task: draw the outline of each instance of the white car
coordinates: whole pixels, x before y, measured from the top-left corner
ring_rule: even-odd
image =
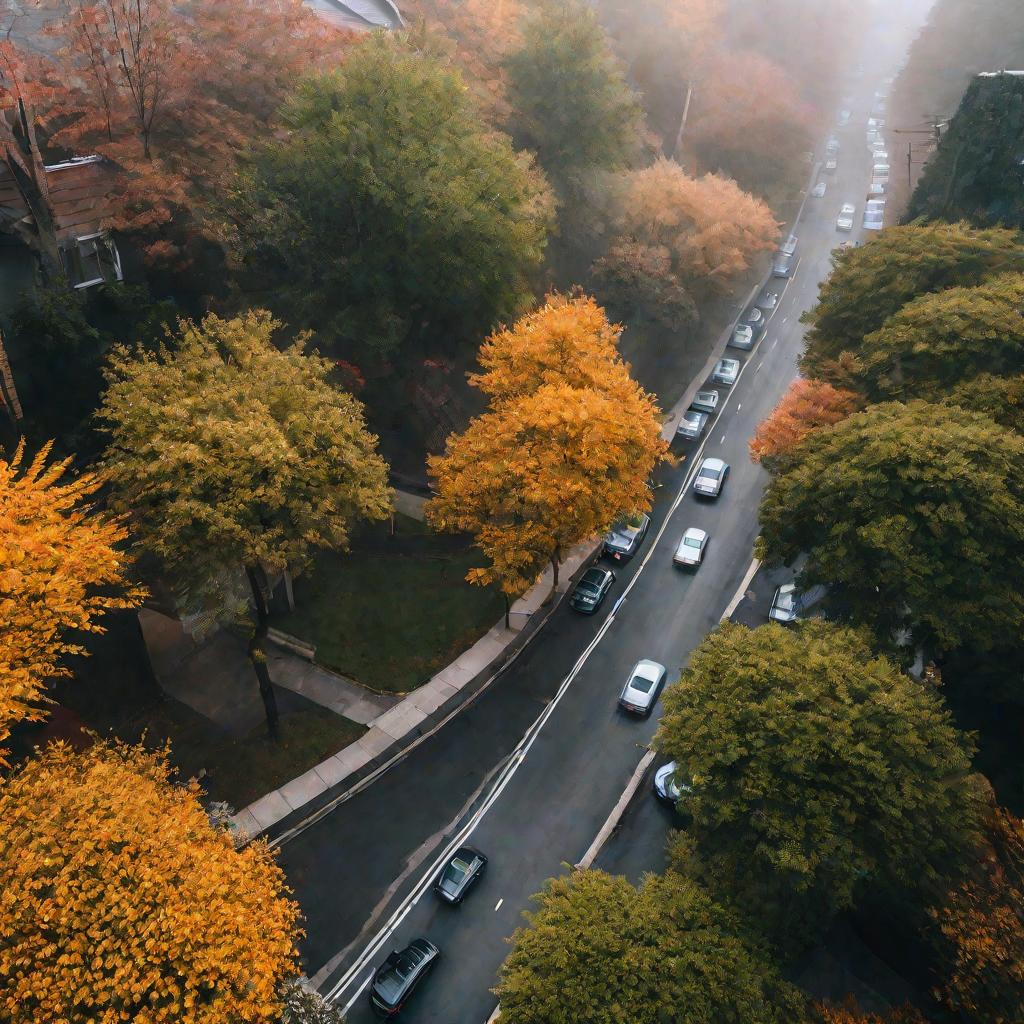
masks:
[[[869,185],[868,196],[871,197],[876,197],[885,195],[887,188],[886,182],[874,181]]]
[[[646,717],[651,714],[664,685],[666,676],[666,668],[659,663],[646,659],[641,659],[634,667],[620,695],[618,703],[623,710]]]
[[[730,358],[722,358],[717,363],[711,375],[712,382],[728,386],[734,384],[738,378],[740,368],[740,364],[739,360]]]
[[[719,497],[729,473],[730,466],[721,459],[711,457],[703,460],[693,482],[693,489],[696,496],[715,498]]]
[[[743,350],[751,350],[754,344],[754,332],[753,327],[749,324],[740,324],[735,327],[733,334],[728,342],[728,346]]]
[[[827,183],[823,181],[819,181],[814,187],[811,192],[812,197],[817,198],[822,198],[825,196],[827,188]]]
[[[836,221],[836,229],[840,231],[851,231],[854,223],[855,208],[854,204],[848,203],[844,203],[841,208],[840,213]]]
[[[866,230],[882,230],[884,226],[884,216],[883,211],[869,209],[864,212],[862,223],[862,228]]]
[[[834,158],[830,158],[825,162],[824,169],[827,173],[832,173],[836,171],[837,167],[837,160]]]
[[[679,777],[677,763],[673,761],[658,769],[654,777],[653,788],[656,796],[664,802],[675,805],[685,796],[692,792],[692,787]]]
[[[695,411],[712,414],[716,411],[719,400],[719,391],[708,389],[698,391],[692,400],[690,408]]]
[[[708,540],[707,532],[695,527],[690,527],[684,533],[673,556],[673,563],[677,566],[687,568],[698,568],[702,562]]]

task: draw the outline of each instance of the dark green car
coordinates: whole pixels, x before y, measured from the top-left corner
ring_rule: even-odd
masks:
[[[571,607],[584,614],[594,614],[603,602],[616,578],[615,573],[604,567],[592,566],[582,577],[574,590],[570,599]]]

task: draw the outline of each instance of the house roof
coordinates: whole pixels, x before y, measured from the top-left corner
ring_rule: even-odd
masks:
[[[106,227],[115,212],[115,190],[112,166],[100,156],[87,156],[45,166],[58,243],[62,243],[76,237],[95,233]],[[0,160],[0,207],[17,217],[26,217],[29,213],[6,163]]]

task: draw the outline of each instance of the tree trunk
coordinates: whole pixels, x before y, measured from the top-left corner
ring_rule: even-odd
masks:
[[[551,558],[551,563],[553,571],[553,589],[557,589],[559,582],[559,569],[560,563],[558,550],[557,549]]]
[[[279,713],[266,659],[264,646],[269,624],[269,616],[265,593],[259,579],[259,569],[254,566],[246,566],[245,570],[252,592],[256,615],[256,623],[249,640],[248,655],[253,666],[266,713],[268,732],[271,738],[276,740],[278,736]]]
[[[511,603],[508,594],[503,592],[504,608],[504,618],[506,631],[511,629],[510,622],[510,611]]]

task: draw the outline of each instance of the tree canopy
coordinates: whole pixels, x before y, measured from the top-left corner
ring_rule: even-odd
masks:
[[[83,653],[81,634],[103,632],[102,617],[110,611],[139,604],[146,592],[127,579],[127,560],[122,547],[128,535],[121,522],[87,507],[101,485],[91,472],[61,483],[70,466],[70,458],[47,465],[50,448],[47,444],[26,464],[23,441],[10,460],[0,459],[0,743],[7,738],[11,721],[40,718],[47,679],[69,674],[61,659]]]
[[[305,80],[282,112],[288,135],[262,143],[252,154],[252,169],[237,179],[228,205],[237,257],[294,321],[349,349],[390,353],[412,341],[452,345],[490,330],[502,318],[520,312],[530,297],[530,275],[540,266],[553,207],[547,186],[527,155],[515,153],[508,138],[487,128],[458,72],[428,52],[418,52],[403,39],[376,34],[354,47],[338,70]]]
[[[473,533],[492,566],[469,573],[469,580],[481,583],[499,582],[507,594],[520,593],[534,581],[546,562],[552,562],[557,583],[557,565],[573,545],[608,528],[616,519],[650,506],[648,480],[655,465],[667,455],[654,400],[632,380],[616,349],[619,332],[591,298],[551,296],[542,308],[488,338],[480,353],[484,372],[471,379],[490,397],[491,410],[473,420],[463,434],[450,436],[445,453],[427,460],[438,493],[427,505],[428,520],[439,529]]]
[[[794,929],[825,925],[834,911],[852,905],[858,884],[872,879],[911,885],[931,881],[963,855],[976,813],[964,781],[970,769],[971,746],[955,729],[935,690],[911,679],[887,659],[874,655],[860,633],[818,621],[807,621],[792,630],[773,624],[754,629],[728,623],[709,635],[693,653],[679,683],[666,691],[656,747],[677,762],[694,787],[685,802],[693,821],[689,831],[703,878],[726,885],[757,918]]]
[[[231,574],[246,569],[259,622],[251,651],[272,730],[277,716],[260,651],[267,618],[260,582],[264,570],[273,573],[305,566],[315,548],[346,549],[353,521],[385,518],[390,508],[387,466],[376,450],[377,439],[366,430],[361,403],[331,383],[331,363],[315,354],[306,355],[304,336],[283,351],[275,347],[272,336],[279,325],[268,312],[256,310],[227,321],[210,313],[199,325],[186,320],[158,351],[115,349],[106,374],[108,385],[98,417],[111,438],[104,462],[104,475],[113,485],[112,504],[132,520],[139,542],[159,558],[184,599],[213,597],[212,604],[224,606]]]
[[[173,784],[165,758],[138,748],[97,744],[79,755],[63,744],[53,744],[0,785],[0,817],[6,824],[0,832],[0,1016],[14,1024],[61,1020],[73,1024],[115,1024],[127,1020],[148,1024],[255,1024],[278,1018],[280,983],[296,971],[297,906],[288,900],[283,875],[263,841],[235,850],[230,835],[212,826],[198,799],[198,784]]]
[[[975,229],[964,223],[930,223],[890,228],[856,248],[843,250],[834,257],[834,269],[820,289],[818,303],[802,317],[809,325],[802,365],[805,374],[832,379],[827,368],[845,352],[857,352],[864,337],[882,327],[886,320],[914,297],[956,286],[970,287],[1011,268],[1024,256],[1017,233],[1004,229]]]
[[[894,629],[910,629],[913,640],[951,649],[968,640],[982,647],[997,646],[1024,628],[1024,597],[1018,584],[1024,572],[1024,439],[1001,428],[981,413],[917,401],[906,405],[892,403],[874,406],[831,427],[813,432],[784,459],[764,495],[760,510],[762,555],[772,562],[791,563],[804,551],[809,557],[799,576],[804,584],[822,583],[831,586],[837,605],[846,608],[854,621],[870,626],[881,643],[892,643]]]
[[[914,298],[886,320],[880,329],[866,336],[857,354],[859,366],[854,375],[857,386],[871,401],[917,397],[940,400],[954,387],[982,373],[1000,376],[1020,375],[1024,370],[1024,318],[1020,315],[1024,299],[1024,272],[1001,275],[975,287],[956,287]]]
[[[648,874],[638,891],[626,879],[595,871],[584,871],[549,880],[544,891],[536,897],[538,908],[527,916],[529,924],[512,935],[513,949],[502,968],[498,989],[502,1021],[508,1024],[572,1024],[584,1020],[596,1024],[659,1024],[669,1020],[700,1024],[781,1024],[800,1018],[800,1001],[760,953],[743,941],[734,918],[690,880],[671,873],[663,878]]]
[[[594,11],[581,0],[545,1],[522,24],[522,44],[507,55],[505,62],[511,108],[510,127],[518,144],[535,152],[542,167],[560,185],[573,185],[586,171],[617,169],[629,164],[641,149],[643,122],[639,100],[627,84],[622,65],[614,55]]]

